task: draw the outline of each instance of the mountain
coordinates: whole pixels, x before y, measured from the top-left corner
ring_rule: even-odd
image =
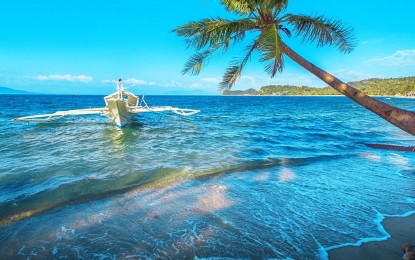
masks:
[[[34,93],[20,90],[16,90],[11,88],[4,87],[0,87],[0,95],[3,94],[36,94]]]
[[[243,95],[241,96],[246,95],[259,95],[259,91],[256,90],[252,88],[245,90],[236,90],[232,91],[228,90],[225,90],[223,95]]]
[[[378,96],[393,96],[404,97],[415,96],[415,77],[402,77],[400,78],[389,78],[385,79],[375,78],[352,82],[348,82],[348,84],[369,95]],[[287,96],[292,95],[296,96],[329,95],[342,95],[329,86],[322,88],[316,88],[305,86],[279,85],[262,86],[259,91],[253,89],[249,89],[244,91],[225,91],[223,95],[264,95]]]

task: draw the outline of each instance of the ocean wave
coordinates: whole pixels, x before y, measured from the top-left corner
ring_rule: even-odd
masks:
[[[4,225],[36,215],[51,209],[66,205],[78,204],[100,199],[138,189],[140,190],[153,189],[170,185],[174,183],[188,179],[203,179],[226,174],[232,174],[250,171],[255,171],[277,167],[296,167],[329,160],[338,159],[339,156],[325,155],[320,156],[303,158],[282,158],[278,159],[272,158],[251,161],[199,171],[192,172],[185,168],[158,168],[147,172],[137,171],[125,174],[107,175],[103,178],[102,176],[89,174],[85,176],[74,178],[66,178],[54,180],[56,188],[47,188],[38,192],[30,193],[30,189],[24,189],[24,185],[18,182],[17,186],[23,187],[25,193],[9,199],[0,204],[0,225]],[[52,187],[42,182],[38,186]],[[346,154],[342,156],[350,156]]]

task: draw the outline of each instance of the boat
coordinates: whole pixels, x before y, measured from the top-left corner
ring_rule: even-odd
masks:
[[[95,108],[59,111],[49,114],[43,114],[16,118],[12,121],[17,121],[36,122],[40,123],[53,121],[67,116],[90,115],[96,114],[104,116],[112,120],[117,126],[121,128],[129,124],[137,114],[148,112],[158,112],[169,111],[182,116],[191,116],[201,111],[199,110],[171,107],[172,106],[157,106],[149,107],[145,101],[143,95],[142,99],[132,93],[125,91],[122,82],[122,77],[117,82],[117,91],[104,97],[105,104],[106,106],[102,108]]]

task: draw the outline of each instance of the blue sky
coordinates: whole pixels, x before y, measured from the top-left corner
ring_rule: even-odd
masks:
[[[181,75],[181,69],[193,51],[186,48],[184,41],[171,32],[174,28],[191,20],[198,20],[208,17],[233,17],[226,13],[218,0],[145,1],[141,0],[87,0],[83,1],[55,0],[2,0],[2,14],[0,18],[0,86],[35,92],[62,94],[108,94],[115,89],[115,81],[121,74],[129,90],[137,94],[189,93],[196,94],[208,93],[216,94],[219,82],[232,57],[238,57],[241,49],[237,47],[223,57],[220,53],[212,58],[208,66],[197,76]],[[316,48],[316,44],[301,44],[297,39],[286,39],[287,43],[302,56],[345,81],[354,81],[374,77],[384,78],[406,76],[415,76],[415,20],[413,16],[415,0],[375,1],[296,0],[290,2],[288,12],[299,14],[320,15],[342,20],[352,27],[359,44],[351,54],[342,54],[332,47]],[[326,85],[297,65],[287,59],[284,72],[270,79],[256,59],[251,59],[234,89],[258,88],[270,84],[288,84],[321,87]]]

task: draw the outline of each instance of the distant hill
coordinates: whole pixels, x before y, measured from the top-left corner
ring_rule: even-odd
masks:
[[[0,95],[3,94],[36,94],[34,93],[25,91],[17,90],[10,88],[4,87],[0,87]]]
[[[224,93],[224,95],[259,95],[259,91],[256,90],[252,88],[251,88],[247,90],[238,90],[230,91],[226,90]]]
[[[400,78],[393,78],[383,79],[375,78],[354,82],[348,82],[348,84],[369,95],[378,96],[395,96],[404,97],[415,96],[415,77],[402,77]],[[310,96],[315,95],[341,95],[341,94],[329,86],[324,88],[316,88],[305,86],[279,85],[262,86],[259,91],[253,89],[249,89],[244,91],[225,91],[224,95],[273,95],[277,96],[300,95]]]

